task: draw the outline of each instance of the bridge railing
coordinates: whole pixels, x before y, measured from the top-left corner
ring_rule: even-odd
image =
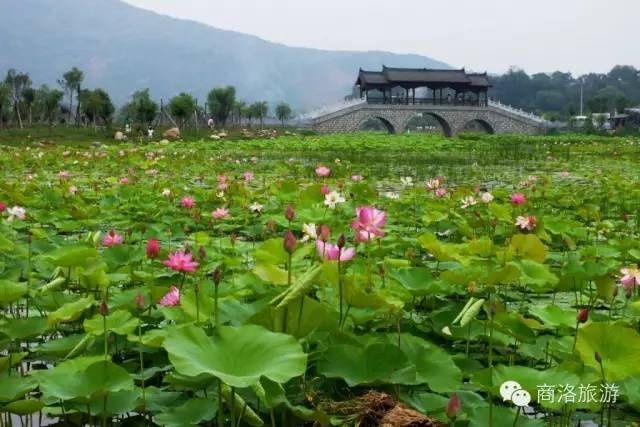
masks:
[[[490,98],[488,104],[490,106],[504,110],[516,115],[544,124],[548,123],[548,121],[542,117],[513,106],[502,103],[494,99]]]
[[[355,99],[347,100],[334,104],[322,107],[307,113],[299,115],[297,119],[301,121],[309,120],[314,119],[318,117],[336,112],[353,106],[366,103],[366,101],[364,98],[360,99]]]
[[[428,97],[418,98],[408,97],[410,98],[400,97],[387,98],[379,97],[367,97],[367,103],[372,104],[397,105],[434,105],[457,106],[485,107],[488,104],[482,99],[479,104],[477,100],[463,100],[452,98],[447,98],[443,99]]]

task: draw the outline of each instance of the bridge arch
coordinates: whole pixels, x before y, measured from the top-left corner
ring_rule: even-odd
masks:
[[[454,135],[453,129],[451,125],[444,117],[437,113],[428,111],[422,112],[416,112],[409,115],[403,124],[402,129],[405,130],[409,127],[410,123],[417,118],[421,117],[428,116],[434,119],[438,124],[441,128],[443,133],[446,137],[450,137]]]
[[[357,131],[362,129],[365,124],[369,121],[373,120],[377,120],[382,124],[389,134],[393,134],[397,133],[402,130],[396,125],[392,119],[388,118],[381,114],[368,114],[356,123],[355,130]]]
[[[479,118],[473,118],[473,119],[466,121],[460,130],[460,132],[471,131],[471,132],[476,131],[484,132],[488,134],[494,134],[495,130],[493,126],[487,121],[483,119]]]

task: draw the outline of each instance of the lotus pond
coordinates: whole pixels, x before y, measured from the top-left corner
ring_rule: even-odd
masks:
[[[0,425],[243,426],[518,426],[633,425],[640,417],[640,184],[640,138],[472,136],[449,140],[439,137],[362,134],[349,136],[293,136],[269,140],[71,146],[35,144],[0,146]]]

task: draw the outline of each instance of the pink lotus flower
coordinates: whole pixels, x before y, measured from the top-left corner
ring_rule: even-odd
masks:
[[[243,176],[246,183],[250,183],[253,181],[254,177],[254,173],[250,171],[248,171],[244,173]]]
[[[620,282],[623,288],[628,291],[634,288],[635,286],[640,285],[640,270],[636,267],[631,267],[627,268],[623,268],[619,271],[622,275]]]
[[[219,220],[226,219],[230,217],[228,209],[224,208],[216,208],[212,213],[212,217],[217,220]]]
[[[326,195],[330,193],[330,188],[329,186],[325,184],[326,185],[322,185],[320,191],[322,195]]]
[[[331,171],[328,167],[324,166],[320,165],[322,166],[318,166],[315,170],[315,172],[318,177],[326,177],[330,175]]]
[[[64,180],[68,179],[70,177],[70,173],[68,171],[64,170],[62,172],[61,170],[58,174],[59,179]]]
[[[186,196],[182,198],[181,202],[181,206],[184,208],[189,209],[193,208],[196,204],[195,200],[193,197],[189,196]]]
[[[220,182],[217,187],[218,190],[225,191],[228,187],[228,183],[226,182]]]
[[[524,194],[520,193],[513,193],[510,198],[511,203],[515,204],[516,205],[521,205],[525,203],[526,201],[526,197]]]
[[[118,234],[117,233],[116,231],[112,229],[107,234],[103,239],[102,242],[104,246],[109,247],[115,246],[119,245],[123,243],[123,236]]]
[[[163,264],[175,271],[186,273],[190,273],[195,272],[200,263],[193,260],[191,253],[186,253],[182,251],[178,251],[169,255],[168,259],[163,262]]]
[[[158,257],[160,250],[160,244],[158,240],[156,239],[150,239],[147,244],[146,247],[146,254],[148,258],[153,259]]]
[[[7,207],[5,203],[0,202],[0,213],[4,212],[5,211]]]
[[[351,260],[355,256],[356,252],[354,248],[343,248],[342,250],[336,245],[326,243],[321,240],[316,240],[316,246],[317,252],[319,257],[325,260],[331,261],[335,261],[339,260],[342,262],[346,262]]]
[[[125,176],[121,178],[119,182],[121,183],[119,184],[125,185],[129,184],[129,178]]]
[[[438,198],[442,198],[443,197],[447,194],[447,190],[445,188],[441,187],[435,190],[435,194]]]
[[[351,178],[352,181],[357,182],[362,181],[364,179],[362,175],[356,174],[357,175],[352,175]]]
[[[519,216],[517,217],[515,225],[521,229],[522,230],[531,231],[536,227],[537,223],[537,219],[534,215],[530,215],[528,216]]]
[[[68,191],[69,191],[70,194],[75,195],[77,193],[78,189],[76,186],[70,186]]]
[[[372,207],[360,207],[356,209],[357,220],[356,218],[352,223],[352,227],[357,233],[356,240],[361,242],[368,241],[374,236],[383,237],[385,232],[382,229],[386,223],[386,212],[377,209]]]
[[[176,286],[172,285],[169,290],[162,298],[159,302],[161,306],[167,307],[171,307],[176,306],[180,304],[180,291]]]
[[[440,186],[440,180],[436,178],[435,179],[431,179],[426,182],[425,185],[427,190],[435,190],[439,188]]]

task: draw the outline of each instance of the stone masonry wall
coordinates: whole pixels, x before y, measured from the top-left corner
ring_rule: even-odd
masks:
[[[378,118],[394,133],[403,133],[411,119],[417,115],[424,113],[428,113],[432,115],[440,122],[447,136],[454,136],[463,129],[467,123],[473,120],[478,120],[489,126],[495,134],[516,133],[535,134],[543,132],[543,128],[539,122],[493,107],[424,106],[416,105],[382,105],[360,104],[353,107],[323,116],[314,121],[313,128],[320,133],[348,133],[358,131],[365,122],[372,118]]]

